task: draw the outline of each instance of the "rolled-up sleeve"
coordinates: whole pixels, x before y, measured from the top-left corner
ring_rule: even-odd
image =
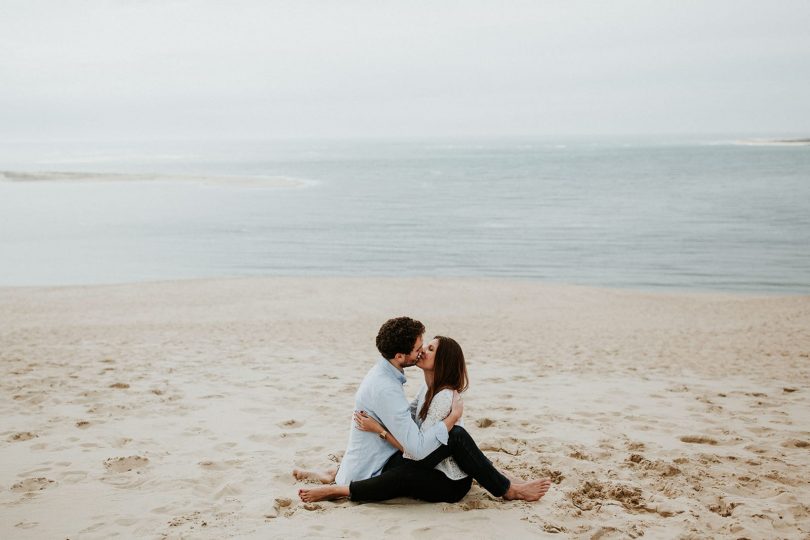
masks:
[[[381,388],[375,393],[376,409],[380,421],[384,426],[402,445],[407,453],[415,460],[420,460],[426,457],[441,445],[446,445],[448,440],[448,433],[444,422],[440,422],[421,433],[411,415],[411,408],[401,389],[398,396],[396,392],[392,392],[388,389]]]

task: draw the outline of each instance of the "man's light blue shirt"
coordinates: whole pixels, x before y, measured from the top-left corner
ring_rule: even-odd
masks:
[[[415,460],[423,459],[443,444],[447,445],[448,433],[444,422],[439,422],[424,432],[420,431],[414,420],[412,406],[406,398],[403,386],[406,381],[404,374],[382,357],[367,374],[363,380],[355,396],[355,410],[364,411],[383,425],[385,429],[395,437]],[[335,480],[337,485],[348,485],[351,481],[363,480],[380,474],[384,465],[397,450],[388,442],[381,439],[376,433],[360,431],[352,421],[347,448],[341,463]]]

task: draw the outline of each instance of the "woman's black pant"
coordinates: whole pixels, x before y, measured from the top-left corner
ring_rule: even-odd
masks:
[[[496,496],[504,496],[510,485],[510,481],[498,471],[480,450],[465,429],[455,425],[448,434],[448,444],[442,446],[421,461],[415,461],[403,458],[401,452],[394,454],[385,465],[381,474],[366,480],[350,482],[350,499],[361,501],[378,501],[405,496],[432,502],[456,502],[462,499],[470,489],[473,477],[483,487]],[[456,462],[469,476],[460,480],[452,480],[434,467],[439,463],[451,455]]]

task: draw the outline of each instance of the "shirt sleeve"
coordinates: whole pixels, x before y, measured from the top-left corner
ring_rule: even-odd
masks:
[[[420,460],[426,457],[441,445],[447,445],[448,433],[444,422],[440,422],[423,432],[420,431],[410,414],[410,406],[402,391],[393,392],[390,387],[383,387],[376,392],[374,398],[379,419],[384,426],[402,445],[407,453],[415,460]]]

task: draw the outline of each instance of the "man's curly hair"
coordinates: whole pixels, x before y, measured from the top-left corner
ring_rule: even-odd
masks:
[[[406,355],[411,353],[417,338],[425,333],[425,327],[420,321],[407,317],[397,317],[386,321],[381,327],[376,338],[376,345],[379,351],[386,360],[392,360],[398,352]]]

